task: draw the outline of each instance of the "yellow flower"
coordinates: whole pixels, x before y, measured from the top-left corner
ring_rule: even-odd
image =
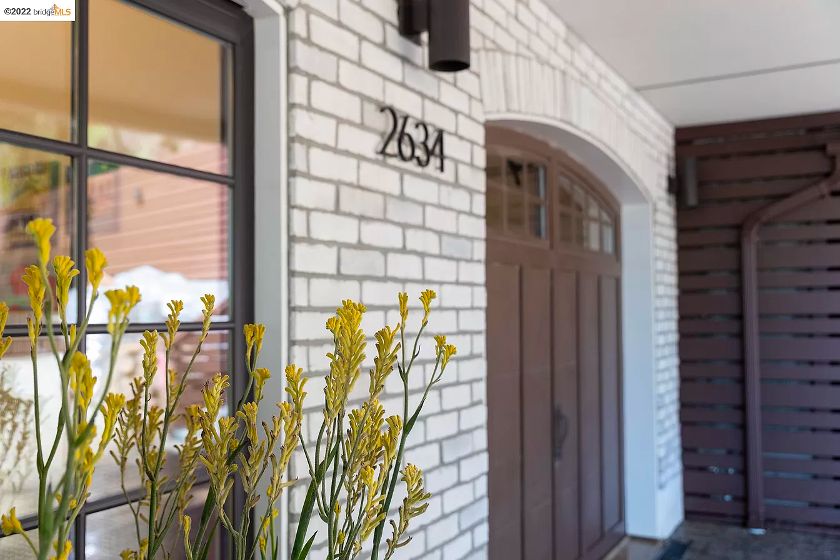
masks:
[[[189,541],[190,537],[191,527],[191,517],[188,515],[184,515],[182,519],[183,531],[185,541]]]
[[[263,395],[263,389],[266,382],[271,376],[270,370],[266,368],[257,368],[253,373],[254,381],[255,379],[254,401],[258,403],[262,401]]]
[[[158,370],[157,345],[158,339],[158,331],[144,331],[140,344],[144,351],[142,362],[142,367],[144,375],[144,380],[147,385],[151,385],[152,381]]]
[[[296,409],[302,410],[303,406],[303,401],[307,394],[304,389],[308,379],[303,377],[303,369],[297,368],[295,364],[290,364],[285,368],[286,385],[285,390],[292,400]]]
[[[452,356],[454,356],[457,352],[457,347],[451,344],[448,344],[443,347],[442,351],[442,355],[441,364],[442,370],[446,368]]]
[[[70,541],[66,541],[60,550],[57,542],[55,549],[58,555],[53,558],[56,560],[67,560],[69,557],[72,549],[72,545]]]
[[[377,356],[374,360],[374,367],[370,372],[370,379],[369,394],[372,399],[377,398],[384,389],[385,383],[395,366],[397,359],[397,354],[401,346],[399,343],[394,344],[399,327],[392,329],[387,325],[375,334],[377,352]]]
[[[0,338],[0,360],[6,354],[12,343],[12,337],[7,337],[4,339]]]
[[[2,338],[8,317],[9,309],[8,305],[4,302],[0,302],[0,360],[5,355],[12,343],[12,338],[8,337],[4,339]]]
[[[56,297],[59,307],[59,312],[64,319],[69,297],[69,293],[73,278],[79,275],[79,270],[75,268],[75,264],[73,260],[66,256],[56,256],[53,260],[53,266],[56,276]]]
[[[116,393],[109,393],[100,409],[104,422],[103,432],[97,453],[97,461],[102,455],[106,447],[113,437],[119,415],[125,407],[126,399],[125,395]]]
[[[85,256],[85,261],[88,279],[92,287],[92,292],[96,293],[103,278],[104,270],[108,263],[106,258],[102,251],[97,248],[91,248],[86,251]]]
[[[30,304],[36,324],[40,325],[43,314],[43,310],[46,288],[41,271],[36,265],[27,266],[22,276],[22,281],[27,285]]]
[[[200,299],[204,306],[204,309],[202,310],[203,320],[201,340],[203,342],[206,337],[210,327],[212,318],[215,308],[215,296],[211,294],[206,294]]]
[[[23,534],[24,531],[22,526],[16,515],[16,508],[12,507],[8,514],[0,516],[0,527],[5,535],[8,536],[14,534]]]
[[[79,411],[86,411],[93,397],[95,383],[96,379],[92,374],[92,370],[91,365],[87,357],[82,353],[77,351],[71,358],[68,370],[71,391],[75,392],[76,406]]]
[[[335,345],[335,351],[326,355],[330,361],[330,372],[327,377],[325,391],[326,401],[324,411],[326,419],[333,419],[340,413],[359,376],[365,356],[364,351],[366,346],[365,335],[361,328],[361,321],[366,308],[363,304],[345,300],[337,310],[336,315],[326,324],[333,334]]]
[[[423,307],[424,313],[422,324],[425,326],[428,322],[431,306],[432,301],[437,297],[435,292],[432,290],[426,290],[421,293],[420,298],[421,303]]]
[[[179,300],[173,300],[166,304],[170,311],[166,319],[167,333],[162,336],[166,350],[170,350],[174,342],[175,336],[180,326],[180,314],[183,310],[184,306],[183,301]]]
[[[38,218],[29,222],[26,227],[26,232],[34,239],[38,252],[40,265],[45,268],[50,259],[51,245],[50,240],[56,229],[51,219]]]
[[[108,329],[110,333],[114,334],[118,328],[124,327],[128,320],[128,316],[133,309],[141,300],[141,295],[139,289],[135,286],[127,286],[126,288],[117,290],[108,290],[105,294],[111,305],[109,310],[108,325]]]
[[[257,355],[261,352],[263,341],[265,334],[265,325],[261,324],[246,324],[243,329],[246,343],[246,358],[249,364],[251,362],[252,353],[255,349]]]
[[[400,292],[398,295],[399,303],[399,308],[401,320],[401,326],[404,328],[406,324],[408,316],[408,294],[404,292]]]

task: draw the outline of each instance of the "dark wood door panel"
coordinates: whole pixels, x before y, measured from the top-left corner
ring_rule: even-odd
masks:
[[[603,465],[602,475],[603,498],[603,529],[606,534],[623,521],[623,505],[621,452],[622,446],[621,430],[620,351],[618,316],[618,297],[619,283],[613,278],[601,277],[600,283],[600,350],[601,386],[602,449]]]
[[[602,482],[601,407],[601,388],[599,330],[599,295],[597,275],[582,271],[578,276],[579,306],[578,326],[579,330],[579,400],[581,499],[581,530],[582,547],[585,552],[597,545],[603,534]]]
[[[601,560],[624,536],[621,432],[620,321],[620,213],[617,203],[597,179],[565,156],[520,134],[488,128],[488,166],[494,174],[488,181],[488,192],[502,212],[488,218],[487,262],[488,294],[488,387],[490,458],[490,556],[492,560]],[[546,210],[544,229],[515,230],[508,219],[523,208],[508,204],[516,187],[517,169],[531,169],[530,165],[542,169],[545,189],[536,203]],[[593,243],[583,226],[596,224],[609,242]]]
[[[551,270],[525,267],[522,271],[521,293],[522,355],[522,437],[523,486],[524,520],[523,531],[525,560],[543,560],[551,557],[553,547],[552,536],[552,394],[551,339],[552,325],[551,308],[545,304],[551,301]]]
[[[556,272],[553,284],[554,340],[554,435],[554,457],[555,560],[576,560],[581,554],[579,522],[578,381],[578,346],[577,323],[578,309],[577,274],[568,272]]]
[[[490,510],[489,529],[489,541],[492,560],[516,560],[521,558],[522,544],[522,492],[521,447],[520,392],[521,382],[520,359],[520,270],[518,266],[495,264],[489,264],[487,282],[488,298],[494,302],[488,309],[488,381],[488,407],[491,412],[488,417],[489,474],[488,478],[489,498],[493,506]]]

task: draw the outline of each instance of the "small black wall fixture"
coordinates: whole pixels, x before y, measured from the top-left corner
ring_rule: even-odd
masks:
[[[470,0],[399,0],[399,22],[401,34],[417,42],[421,33],[429,31],[429,65],[432,70],[443,72],[456,72],[470,68]]]

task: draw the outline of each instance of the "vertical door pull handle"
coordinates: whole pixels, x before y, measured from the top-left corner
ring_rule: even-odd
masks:
[[[554,408],[554,460],[561,460],[564,443],[568,435],[568,419],[564,413],[558,408]]]

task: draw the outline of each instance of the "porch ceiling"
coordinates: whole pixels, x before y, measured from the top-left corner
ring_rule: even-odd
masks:
[[[678,126],[835,110],[840,108],[840,2],[833,0],[714,0],[692,1],[656,0],[547,0],[571,28],[674,124]]]

